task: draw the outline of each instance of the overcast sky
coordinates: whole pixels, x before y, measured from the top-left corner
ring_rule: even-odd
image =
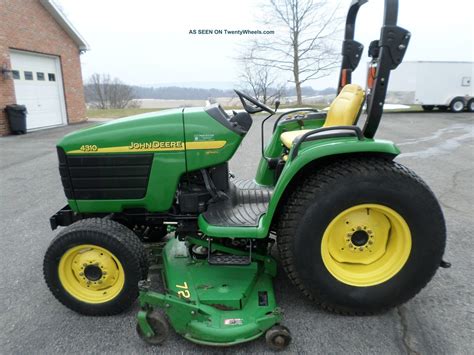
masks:
[[[190,35],[189,29],[249,29],[272,30],[272,26],[265,26],[258,19],[259,8],[256,0],[174,0],[170,1],[132,0],[56,0],[67,16],[90,45],[91,50],[82,56],[83,75],[86,80],[92,73],[109,73],[130,84],[162,85],[206,82],[231,84],[238,84],[239,66],[235,59],[244,44],[255,37],[251,35]],[[474,25],[473,18],[474,8],[472,0],[435,1],[431,0],[400,0],[399,13],[399,25],[411,31],[412,38],[405,60],[435,60],[474,61]],[[383,0],[371,0],[360,10],[357,22],[356,39],[368,46],[369,42],[378,37],[382,20]],[[330,77],[311,82],[311,86],[319,89],[330,86],[336,86],[336,72]],[[339,3],[344,15],[351,0],[328,0],[335,4]],[[284,35],[276,31],[275,36]]]

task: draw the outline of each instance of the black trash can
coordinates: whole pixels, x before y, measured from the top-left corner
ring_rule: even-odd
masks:
[[[13,104],[14,105],[7,105],[5,109],[8,118],[10,129],[13,134],[24,134],[27,132],[26,127],[26,121],[27,111],[26,106]]]

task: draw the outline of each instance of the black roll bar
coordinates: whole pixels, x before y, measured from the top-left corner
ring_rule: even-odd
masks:
[[[360,43],[354,40],[355,28],[355,24],[358,12],[361,6],[369,0],[353,0],[349,8],[346,19],[344,39],[342,46],[342,60],[338,85],[338,94],[345,85],[351,83],[351,74],[357,67],[361,58],[364,46]]]
[[[384,18],[383,25],[386,26],[396,26],[398,17],[398,0],[385,0],[384,9]]]
[[[380,39],[373,42],[375,47],[379,46],[371,63],[371,68],[375,68],[375,75],[372,87],[368,88],[367,99],[367,118],[363,130],[364,136],[368,138],[373,138],[378,128],[383,111],[390,75],[390,71],[395,69],[401,63],[406,52],[411,35],[407,30],[397,26],[398,8],[398,0],[385,0],[384,9],[384,22],[381,31]]]

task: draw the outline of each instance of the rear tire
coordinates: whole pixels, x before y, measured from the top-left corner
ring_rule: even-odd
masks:
[[[144,249],[137,236],[130,230],[117,222],[106,219],[94,218],[81,220],[63,229],[52,241],[47,251],[44,259],[43,270],[46,283],[55,297],[67,307],[81,314],[98,316],[118,314],[130,307],[138,295],[138,282],[148,276],[148,260]]]
[[[467,104],[467,111],[470,112],[474,112],[474,98],[473,98],[469,100]]]
[[[450,107],[450,111],[454,113],[459,113],[463,111],[465,106],[464,104],[464,100],[461,98],[456,98],[452,100],[449,107]]]
[[[360,315],[380,312],[403,303],[416,295],[432,278],[439,266],[444,252],[446,235],[444,219],[439,204],[431,191],[421,179],[404,166],[389,160],[365,157],[340,159],[321,168],[315,173],[305,178],[289,198],[281,216],[278,231],[278,247],[282,263],[290,279],[305,295],[327,310],[342,314]],[[372,254],[368,253],[370,240],[368,233],[366,240],[352,240],[357,233],[363,234],[365,227],[365,209],[370,217],[379,216],[373,228],[368,225],[367,231],[375,236],[372,248],[378,245],[380,250],[374,249]],[[326,251],[328,237],[332,244],[341,242],[334,255]],[[360,229],[356,225],[350,232],[351,236],[347,237],[344,227],[350,228],[357,219],[362,220]],[[391,211],[381,218],[376,209]],[[353,214],[340,214],[357,208]],[[358,255],[367,258],[356,262]],[[379,278],[371,277],[375,273],[381,273]],[[400,226],[407,224],[408,232]],[[385,230],[380,229],[383,224],[388,224]],[[335,228],[337,233],[327,234]],[[358,213],[357,206],[364,206]],[[394,271],[384,274],[385,270]]]
[[[433,105],[422,105],[423,110],[426,111],[431,111],[433,110],[435,106]]]

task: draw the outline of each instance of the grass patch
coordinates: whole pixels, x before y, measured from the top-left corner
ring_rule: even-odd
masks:
[[[159,111],[161,109],[151,108],[146,109],[140,108],[127,108],[123,109],[87,109],[87,118],[118,118],[136,115],[144,113]]]

